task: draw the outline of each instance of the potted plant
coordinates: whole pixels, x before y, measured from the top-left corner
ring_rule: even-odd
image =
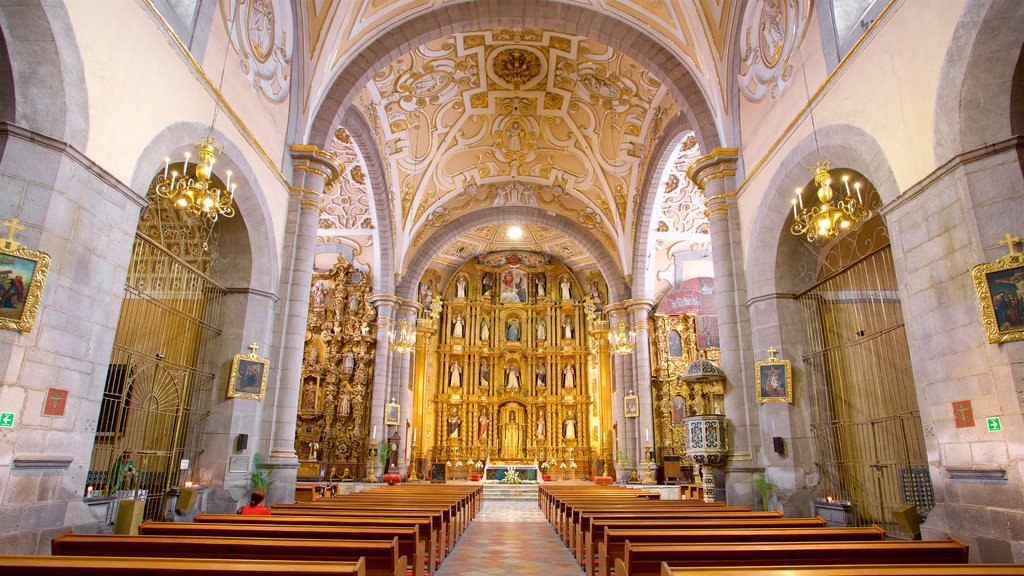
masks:
[[[265,462],[261,454],[257,452],[253,456],[253,465],[250,474],[249,482],[251,491],[262,491],[265,495],[273,481],[270,477],[273,471]]]
[[[760,473],[755,476],[753,480],[753,484],[760,496],[763,511],[768,511],[769,502],[775,486],[767,477],[766,473]]]
[[[400,481],[400,476],[397,474],[389,474],[390,458],[394,451],[394,445],[390,442],[385,442],[381,444],[378,453],[378,458],[381,464],[382,476],[382,480],[390,485],[393,485]]]
[[[618,469],[620,473],[619,481],[625,481],[627,474],[627,470],[629,467],[629,458],[628,453],[624,450],[618,450],[616,454],[619,464]]]

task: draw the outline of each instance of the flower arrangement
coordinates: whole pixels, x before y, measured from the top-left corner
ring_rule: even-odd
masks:
[[[563,470],[567,468],[567,464],[564,462],[562,462],[559,466],[559,468]]]
[[[475,467],[479,470],[483,468],[484,466],[484,462],[482,461],[477,461]]]
[[[570,462],[569,467],[571,469],[577,469],[578,467],[577,463],[574,460]]]
[[[520,482],[519,472],[516,468],[512,466],[508,466],[506,469],[506,473],[504,477],[501,481],[503,483],[510,484],[514,484],[518,485]]]
[[[549,462],[545,461],[540,464],[540,468],[542,471],[546,471],[550,468]]]

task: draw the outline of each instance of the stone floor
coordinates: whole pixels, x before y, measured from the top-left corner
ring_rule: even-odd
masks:
[[[436,576],[542,575],[547,576],[574,576],[583,574],[582,570],[545,518],[534,500],[530,502],[510,501],[485,501],[483,507],[459,540],[450,556],[443,563]]]

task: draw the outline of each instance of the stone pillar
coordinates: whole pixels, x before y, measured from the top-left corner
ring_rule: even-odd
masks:
[[[754,358],[751,351],[749,314],[746,308],[747,296],[738,212],[736,207],[735,178],[739,150],[718,148],[694,162],[688,170],[688,177],[704,191],[710,231],[715,281],[715,294],[720,338],[721,366],[727,377],[725,401],[725,413],[730,421],[730,454],[728,472],[736,472],[736,478],[727,478],[726,493],[729,501],[739,504],[753,502],[753,492],[749,483],[751,461],[758,461],[753,452],[761,445],[758,415],[753,389],[744,383],[753,381]]]
[[[637,469],[642,481],[652,465],[644,446],[654,446],[653,437],[654,430],[653,415],[653,401],[650,335],[648,318],[655,303],[650,299],[631,299],[623,303],[628,309],[629,329],[636,333],[636,349],[630,357],[633,363],[634,381],[634,390],[638,397],[639,417],[634,419]],[[655,474],[651,471],[652,479]]]
[[[629,391],[635,391],[637,387],[632,356],[612,354],[611,365],[613,380],[612,421],[617,431],[615,440],[612,447],[613,452],[624,451],[628,457],[628,463],[618,460],[618,455],[614,454],[616,461],[616,469],[620,481],[627,479],[638,462],[637,455],[637,418],[626,418],[624,412],[624,398]],[[628,332],[631,323],[628,311],[623,303],[616,303],[605,306],[605,311],[609,318],[612,333],[621,325],[625,325]]]
[[[408,462],[405,456],[407,452],[407,446],[411,441],[411,429],[406,426],[406,422],[412,422],[413,398],[411,385],[416,356],[415,348],[412,352],[400,354],[396,353],[391,355],[394,368],[392,372],[395,376],[391,381],[391,389],[387,399],[394,397],[400,406],[400,417],[398,427],[388,427],[389,436],[397,429],[400,436],[398,466],[398,470],[394,471],[404,477]],[[417,314],[422,307],[418,302],[402,299],[397,310],[397,320],[415,330]]]
[[[18,219],[13,239],[28,248],[48,253],[51,262],[38,311],[30,332],[0,330],[0,411],[14,413],[13,426],[3,429],[0,453],[0,484],[5,492],[0,505],[0,516],[8,521],[0,531],[0,550],[10,554],[48,554],[52,537],[74,528],[98,527],[106,521],[83,501],[106,375],[119,317],[137,223],[146,199],[130,189],[67,143],[12,124],[0,123],[0,222]],[[55,396],[62,396],[65,403],[61,412],[45,415],[43,406]],[[2,228],[2,239],[7,239],[10,228]]]
[[[276,475],[268,499],[272,501],[291,501],[294,493],[294,484],[298,461],[294,448],[295,427],[301,377],[301,367],[313,268],[314,248],[323,192],[341,174],[341,168],[333,156],[313,146],[293,145],[290,149],[293,161],[290,212],[282,256],[281,293],[282,298],[275,323],[277,336],[275,356],[279,365],[277,383],[273,395],[268,392],[264,407],[264,429],[270,432],[263,437],[269,438],[269,465],[280,470]]]
[[[378,314],[374,373],[372,382],[371,405],[369,421],[368,442],[375,442],[378,446],[388,433],[384,421],[385,406],[390,399],[392,388],[391,384],[395,376],[393,356],[402,356],[391,351],[389,344],[392,329],[397,327],[402,299],[393,295],[377,294],[370,297],[369,301],[376,309]],[[368,467],[374,467],[375,473],[379,472],[376,460],[368,462]]]

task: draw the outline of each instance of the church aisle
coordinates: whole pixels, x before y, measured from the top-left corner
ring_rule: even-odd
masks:
[[[583,575],[582,571],[542,514],[535,501],[515,502],[485,501],[484,506],[459,540],[451,556],[443,562],[436,576],[543,575],[548,576]]]

